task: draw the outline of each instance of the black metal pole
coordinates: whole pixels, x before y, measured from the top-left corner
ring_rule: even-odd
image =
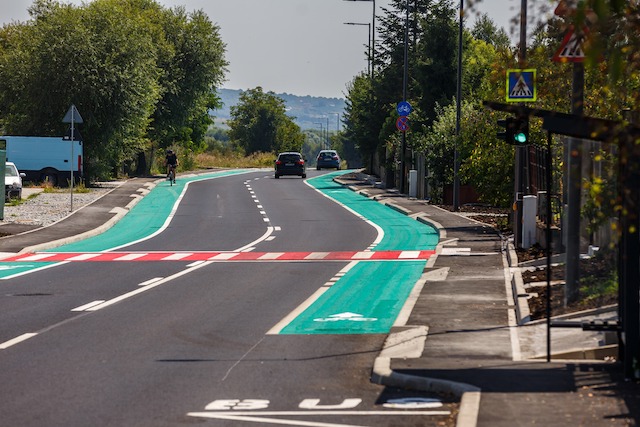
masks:
[[[460,121],[461,121],[462,84],[462,60],[463,38],[463,28],[464,0],[460,0],[459,17],[458,51],[457,78],[457,97],[456,128],[456,139],[454,143],[454,159],[453,182],[453,207],[454,211],[459,211],[460,203],[459,197],[460,193],[460,185],[458,173],[459,169],[459,164],[458,141],[460,137],[461,129]]]
[[[406,101],[407,97],[408,71],[408,37],[409,15],[409,0],[406,0],[406,13],[405,24],[404,47],[403,83],[402,96],[403,101]],[[406,184],[405,172],[406,162],[406,131],[402,131],[401,139],[400,186],[400,193],[404,193]]]
[[[551,282],[552,272],[551,268],[552,248],[552,235],[551,231],[552,215],[551,197],[552,185],[552,168],[553,164],[552,157],[552,132],[547,132],[547,150],[546,173],[546,191],[547,195],[546,210],[546,264],[547,272],[546,277],[547,281],[546,290],[546,317],[547,339],[547,362],[551,362]]]

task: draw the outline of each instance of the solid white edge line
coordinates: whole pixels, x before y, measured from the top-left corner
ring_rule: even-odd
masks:
[[[121,248],[133,245],[150,239],[162,233],[169,225],[173,219],[182,200],[190,184],[202,181],[236,176],[248,173],[253,173],[257,170],[247,170],[240,172],[226,175],[206,176],[186,182],[181,193],[176,200],[170,213],[161,227],[153,233],[149,235],[132,242],[130,242],[105,250],[104,252],[116,251]]]
[[[26,333],[17,337],[0,344],[0,350],[3,350],[24,341],[37,335],[39,335],[36,333]]]
[[[381,242],[384,237],[384,230],[378,225],[337,200],[324,193],[316,188],[305,179],[304,183],[325,197],[334,202],[338,204],[351,213],[357,217],[362,219],[374,228],[378,233],[376,238],[373,243],[369,247],[370,249],[375,247]],[[315,177],[312,179],[316,179]],[[342,186],[339,187],[342,188]]]
[[[427,273],[423,273],[417,281],[414,286],[410,294],[403,305],[393,325],[394,327],[407,325],[410,316],[416,304],[421,293],[423,288],[427,281]]]
[[[68,261],[64,261],[62,262],[55,262],[49,265],[47,265],[40,267],[30,269],[17,273],[4,277],[0,278],[0,280],[7,280],[22,276],[23,276],[36,272],[59,266],[68,263]]]
[[[282,330],[305,310],[309,307],[329,289],[329,287],[325,287],[323,286],[317,290],[306,300],[274,326],[265,334],[268,335],[275,335],[279,334]]]
[[[286,316],[266,333],[269,335],[277,335],[290,323],[317,300],[320,296],[331,288],[336,282],[327,282],[306,300]],[[343,268],[342,268],[338,274],[345,274],[355,266],[358,264],[358,261],[351,261]]]

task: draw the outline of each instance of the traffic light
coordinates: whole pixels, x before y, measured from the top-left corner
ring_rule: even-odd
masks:
[[[508,118],[498,120],[497,123],[499,127],[503,127],[506,129],[497,133],[497,138],[503,140],[509,144],[511,144],[514,139],[515,131],[515,118],[511,117],[506,117]]]
[[[499,127],[503,127],[504,131],[497,132],[497,138],[504,140],[507,144],[519,146],[529,145],[529,128],[528,117],[507,117],[507,118],[498,120],[497,123]]]
[[[515,121],[514,127],[513,144],[516,145],[527,145],[529,142],[529,122],[528,117],[518,117]]]

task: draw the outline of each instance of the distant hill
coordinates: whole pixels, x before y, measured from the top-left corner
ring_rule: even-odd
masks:
[[[338,113],[341,121],[343,117],[345,106],[345,100],[341,98],[330,98],[306,96],[297,96],[284,93],[285,94],[275,94],[284,100],[287,110],[287,114],[294,118],[295,123],[303,130],[310,129],[314,129],[321,130],[320,123],[322,123],[322,129],[326,129],[328,120],[329,130],[335,132],[338,127]],[[223,104],[223,108],[212,111],[212,113],[216,118],[216,124],[222,124],[230,118],[230,108],[239,102],[241,90],[219,89],[219,95]],[[342,123],[340,123],[340,129],[342,129]]]

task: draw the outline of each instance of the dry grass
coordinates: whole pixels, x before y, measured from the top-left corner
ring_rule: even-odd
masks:
[[[217,153],[204,153],[196,156],[196,163],[198,167],[238,168],[256,168],[273,167],[273,163],[276,157],[273,153],[255,153],[246,157],[233,153],[225,153],[224,155]]]

